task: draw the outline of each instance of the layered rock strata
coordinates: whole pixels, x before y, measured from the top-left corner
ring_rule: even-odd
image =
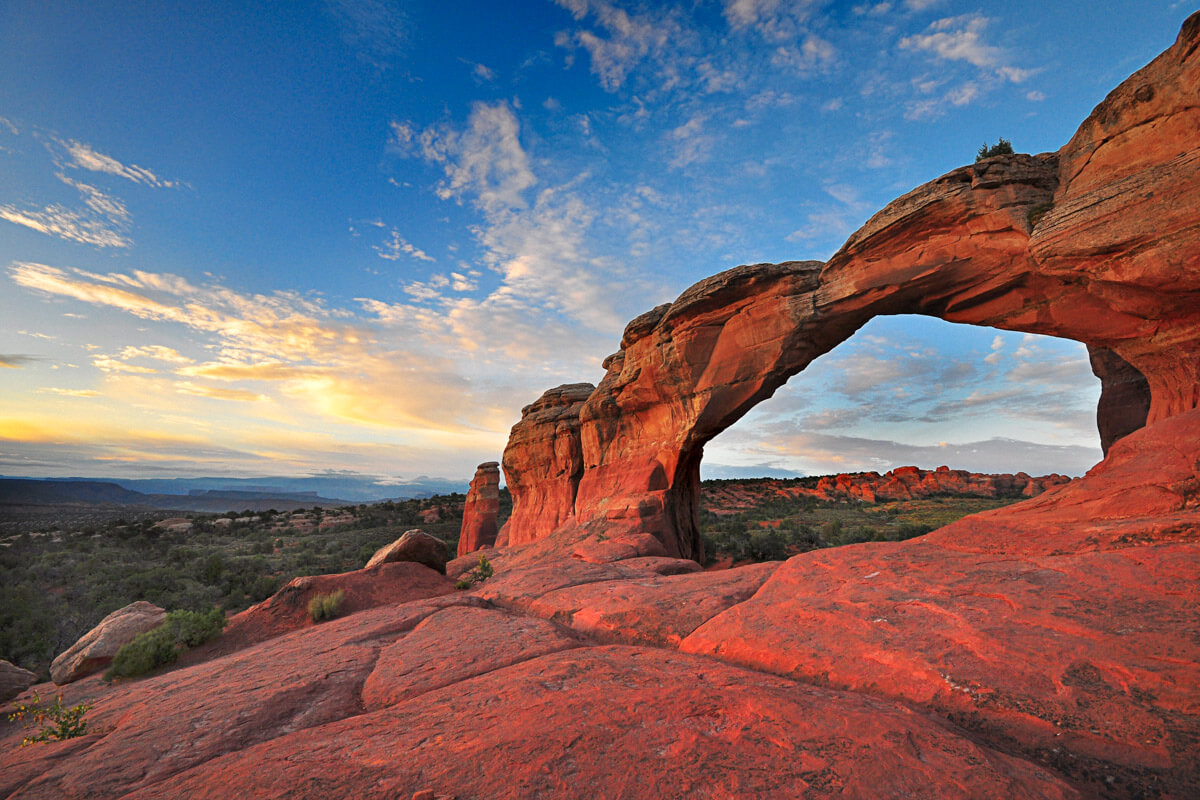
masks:
[[[470,484],[464,505],[463,518],[457,552],[460,557],[480,549],[493,546],[496,540],[499,509],[499,487],[500,479],[499,464],[493,461],[480,464]]]
[[[502,460],[506,483],[513,497],[512,513],[499,533],[497,542],[500,546],[525,544],[546,535],[573,517],[578,482],[584,467],[580,436],[580,409],[595,388],[590,382],[558,386],[548,390],[536,401],[523,409],[521,419],[512,429]]]

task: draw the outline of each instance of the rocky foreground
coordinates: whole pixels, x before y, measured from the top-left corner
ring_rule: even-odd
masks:
[[[724,273],[632,323],[602,385],[560,386],[526,409],[503,460],[516,505],[496,544],[455,559],[443,574],[413,561],[295,581],[273,598],[234,617],[224,635],[161,675],[108,685],[95,675],[64,686],[65,703],[91,702],[92,734],[22,749],[17,725],[0,725],[0,797],[19,798],[812,798],[1200,798],[1200,256],[1200,13],[1188,20],[1174,46],[1108,96],[1059,154],[994,158],[939,178],[881,211],[829,264],[769,265]],[[708,573],[680,555],[696,555],[694,480],[705,441],[872,314],[915,309],[952,319],[1069,336],[1088,342],[1105,392],[1099,422],[1108,455],[1089,475],[1012,506],[973,516],[917,539],[813,551],[782,561]],[[334,589],[345,591],[344,616],[316,625],[304,612],[309,598]],[[464,591],[454,585],[484,554],[496,574]],[[491,506],[492,466],[476,478],[481,515]],[[487,521],[476,524],[472,546],[486,546]]]

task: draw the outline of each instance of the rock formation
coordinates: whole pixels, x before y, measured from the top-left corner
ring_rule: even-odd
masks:
[[[0,702],[6,701],[20,694],[37,681],[37,676],[32,672],[16,666],[5,660],[0,660]]]
[[[548,390],[536,401],[523,409],[521,419],[513,428],[502,461],[507,485],[513,497],[513,510],[497,540],[499,546],[524,544],[543,537],[570,519],[573,513],[578,482],[583,472],[583,458],[579,435],[579,410],[595,388],[591,383],[564,385]]]
[[[1200,57],[1195,46],[1198,24],[1193,16],[1174,46],[1111,92],[1057,154],[995,156],[955,170],[893,201],[856,232],[830,261],[741,266],[707,279],[630,323],[601,383],[580,408],[577,437],[565,404],[555,418],[553,444],[543,426],[535,438],[519,422],[505,451],[504,463],[524,466],[521,483],[510,482],[516,507],[536,502],[528,487],[557,500],[551,517],[536,524],[521,522],[514,544],[550,534],[552,522],[593,530],[650,532],[660,539],[670,555],[699,558],[702,549],[695,521],[703,446],[819,356],[825,354],[876,315],[909,313],[935,316],[950,321],[1071,338],[1088,344],[1105,393],[1098,423],[1106,445],[1143,425],[1200,406],[1200,214],[1200,152],[1193,133],[1200,128]],[[549,452],[573,454],[566,462],[544,457]],[[564,514],[565,498],[574,495],[573,513]],[[582,475],[574,467],[575,451],[582,452]]]
[[[393,562],[412,562],[422,564],[445,575],[447,559],[447,546],[445,542],[418,529],[411,529],[403,533],[398,539],[376,551],[365,565],[366,569]]]
[[[232,620],[222,637],[150,678],[106,684],[95,675],[64,687],[64,704],[91,703],[87,737],[21,749],[19,726],[0,724],[0,796],[11,800],[186,797],[327,798],[805,797],[1068,798],[1200,798],[1200,637],[1200,410],[1196,406],[1197,220],[1195,154],[1200,20],[1196,14],[1170,50],[1111,94],[1058,156],[1002,156],[952,173],[881,211],[830,263],[753,266],[716,276],[632,323],[599,388],[559,387],[525,410],[503,459],[519,503],[504,546],[488,552],[496,574],[466,592],[426,567],[408,562],[304,579]],[[1018,504],[969,517],[921,538],[812,551],[784,561],[702,573],[663,552],[687,552],[690,494],[704,441],[872,315],[906,310],[1088,341],[1105,387],[1126,385],[1102,414],[1100,429],[1116,433],[1105,460],[1086,475]],[[346,591],[345,616],[314,626],[299,615],[310,592]],[[929,476],[897,469],[890,479],[910,490]],[[1031,225],[1026,212],[1052,194],[1055,204]]]
[[[157,627],[165,621],[166,611],[146,601],[137,601],[109,614],[64,652],[55,658],[50,667],[51,679],[58,685],[67,684],[107,668],[120,647],[130,642],[139,634]]]
[[[935,470],[926,470],[911,466],[897,468],[882,475],[876,472],[849,473],[820,477],[815,484],[782,479],[763,479],[745,482],[722,482],[705,488],[705,506],[715,514],[733,513],[753,506],[768,495],[789,498],[810,497],[826,501],[861,501],[871,503],[926,498],[949,494],[990,498],[1003,497],[1034,497],[1050,489],[1071,482],[1069,477],[1056,474],[1033,477],[1023,473],[982,474],[940,467]]]
[[[500,477],[498,462],[486,462],[479,465],[469,488],[465,501],[457,553],[460,557],[485,547],[490,547],[495,544],[497,533],[497,521],[499,510],[499,487]]]

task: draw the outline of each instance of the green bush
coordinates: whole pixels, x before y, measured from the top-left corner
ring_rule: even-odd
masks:
[[[56,697],[53,703],[45,708],[41,704],[41,698],[35,689],[32,702],[25,704],[19,704],[9,716],[9,721],[20,722],[26,730],[36,727],[38,732],[23,737],[21,746],[54,740],[64,740],[86,735],[88,726],[85,716],[91,705],[81,704],[68,708],[63,706],[61,691]]]
[[[985,142],[978,151],[976,158],[976,162],[998,155],[1006,155],[1013,154],[1014,152],[1011,142],[1001,137],[996,145],[990,146]]]
[[[460,578],[456,583],[456,588],[460,590],[465,590],[470,588],[474,585],[485,581],[494,575],[494,569],[488,559],[484,555],[479,555],[479,565]]]
[[[334,618],[339,614],[346,593],[340,589],[328,594],[318,593],[311,598],[308,604],[308,613],[313,622],[319,622]]]
[[[135,677],[145,674],[157,668],[174,662],[182,652],[215,638],[224,627],[226,620],[223,610],[214,607],[209,612],[200,612],[181,610],[169,612],[162,625],[139,635],[132,641],[119,649],[104,676],[106,680]]]

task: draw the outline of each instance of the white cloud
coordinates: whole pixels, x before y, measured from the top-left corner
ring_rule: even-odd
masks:
[[[573,34],[561,33],[555,39],[556,46],[569,49],[580,47],[587,51],[591,59],[592,72],[598,77],[603,88],[611,92],[620,89],[630,72],[644,60],[651,58],[661,61],[665,50],[670,46],[679,44],[685,36],[683,28],[668,15],[654,16],[648,12],[631,14],[606,0],[556,0],[558,4],[571,11],[578,21],[592,14],[603,31],[603,36],[586,29],[577,30]],[[671,75],[663,75],[663,83],[671,82]]]
[[[178,186],[177,182],[161,179],[148,169],[135,165],[125,165],[113,157],[99,153],[87,144],[72,140],[58,143],[65,148],[71,159],[66,166],[114,175],[136,183],[157,188],[169,188]]]
[[[390,238],[381,245],[371,245],[380,258],[391,261],[395,261],[406,255],[417,260],[428,262],[435,262],[436,260],[420,249],[416,247],[401,237],[398,230],[394,228],[390,230]]]
[[[438,195],[444,199],[469,197],[485,213],[499,213],[508,209],[525,208],[529,205],[523,193],[537,182],[519,138],[520,125],[510,106],[502,102],[492,105],[477,103],[473,106],[466,130],[459,132],[446,128],[425,130],[419,137],[422,156],[443,166],[446,179],[438,188]]]
[[[70,209],[58,204],[49,205],[39,210],[19,208],[10,204],[0,205],[0,219],[49,235],[83,244],[88,244],[100,247],[128,247],[133,243],[127,236],[114,229],[110,220],[98,217],[94,213]]]
[[[983,15],[976,13],[940,19],[930,24],[925,33],[904,37],[899,42],[900,49],[927,52],[944,61],[963,61],[1013,83],[1020,83],[1038,71],[1021,68],[1005,63],[1009,55],[1004,50],[985,41],[983,35],[991,20]]]

